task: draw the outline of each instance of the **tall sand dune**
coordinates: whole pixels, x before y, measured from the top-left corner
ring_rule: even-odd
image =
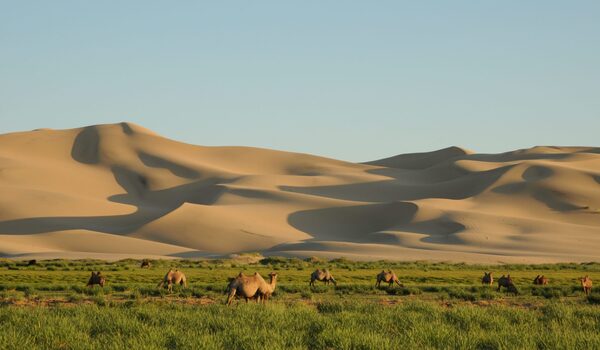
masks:
[[[21,258],[38,257],[44,258],[203,257],[250,251],[271,255],[337,257],[342,256],[354,259],[430,260],[498,263],[503,262],[600,261],[600,147],[539,147],[498,154],[479,154],[456,147],[425,153],[405,154],[361,164],[352,163],[309,155],[246,147],[203,147],[172,141],[130,122],[65,130],[40,130],[0,135],[0,256]]]

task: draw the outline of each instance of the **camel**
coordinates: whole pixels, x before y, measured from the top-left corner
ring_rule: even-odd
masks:
[[[34,258],[33,260],[29,260],[27,266],[32,266],[37,265],[37,262]]]
[[[494,280],[493,276],[493,272],[488,272],[490,273],[484,272],[484,276],[482,278],[482,284],[485,284],[490,286],[493,285]]]
[[[537,275],[535,279],[533,280],[533,284],[536,285],[546,285],[549,283],[549,279],[547,278],[543,275]]]
[[[170,269],[165,276],[163,280],[156,286],[160,288],[165,284],[167,284],[168,292],[172,292],[173,286],[174,284],[178,284],[183,285],[186,289],[187,285],[186,277],[184,273],[178,270],[176,270]]]
[[[389,269],[386,273],[383,269],[377,276],[376,288],[380,286],[381,282],[385,282],[388,283],[388,287],[391,287],[394,282],[398,284],[398,286],[403,287],[405,287],[400,282],[396,274],[390,270]]]
[[[316,280],[324,282],[327,286],[330,282],[337,286],[337,283],[334,278],[331,274],[327,269],[322,270],[320,269],[316,269],[311,275],[311,280],[309,284],[310,286],[314,286],[314,283]]]
[[[268,274],[271,278],[269,284],[264,280],[261,275],[256,272],[251,276],[247,276],[240,272],[237,277],[231,279],[226,291],[228,296],[226,304],[231,305],[235,296],[245,298],[246,302],[250,299],[256,299],[259,303],[262,299],[266,301],[275,290],[277,274],[273,273]]]
[[[591,293],[592,289],[592,281],[586,274],[586,276],[580,279],[581,284],[584,292],[587,296],[588,295]]]
[[[498,279],[498,287],[497,291],[500,291],[501,287],[505,287],[507,291],[516,294],[514,295],[518,294],[518,291],[512,280],[510,276],[510,274],[506,275],[508,276],[502,276],[502,277]]]
[[[277,279],[277,273],[271,272],[269,275],[270,279],[269,283],[259,288],[258,295],[258,299],[259,303],[261,301],[266,302],[274,292],[276,287]]]
[[[96,285],[100,285],[103,288],[106,281],[105,277],[100,274],[102,273],[98,271],[97,273],[93,272],[91,272],[91,276],[87,284],[87,288],[88,287]]]
[[[141,266],[139,267],[144,268],[150,268],[151,266],[151,265],[150,261],[145,259],[141,262]]]

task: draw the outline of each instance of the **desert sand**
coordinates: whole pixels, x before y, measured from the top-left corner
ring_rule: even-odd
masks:
[[[0,256],[12,258],[90,258],[117,259],[129,257],[173,258],[213,257],[243,252],[260,252],[264,255],[338,257],[360,260],[419,260],[494,263],[512,262],[527,263],[600,261],[600,147],[537,147],[498,154],[479,154],[456,147],[425,153],[407,154],[360,164],[304,154],[246,147],[203,147],[172,141],[131,122],[66,130],[40,130],[0,135]]]

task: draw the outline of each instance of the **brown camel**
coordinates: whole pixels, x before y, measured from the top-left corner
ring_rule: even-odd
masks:
[[[381,282],[385,282],[388,283],[388,287],[391,287],[393,283],[397,283],[399,287],[405,287],[400,282],[396,274],[390,270],[389,269],[386,273],[383,269],[377,276],[376,288],[380,286]]]
[[[98,271],[97,273],[93,272],[91,272],[91,276],[87,284],[88,287],[96,285],[100,285],[103,288],[106,281],[105,277],[100,274],[102,273]]]
[[[548,285],[549,281],[549,279],[543,275],[539,275],[533,280],[533,284],[536,285]]]
[[[482,284],[485,284],[490,286],[493,285],[494,280],[493,276],[493,272],[488,272],[490,273],[484,272],[484,276],[482,278]]]
[[[173,286],[175,284],[179,284],[184,286],[184,288],[187,287],[187,282],[186,277],[184,273],[178,270],[176,270],[170,269],[164,277],[163,281],[160,282],[157,286],[157,287],[161,287],[166,284],[169,292],[172,292]]]
[[[311,280],[309,284],[310,286],[314,286],[314,282],[318,280],[324,282],[327,286],[331,281],[334,285],[338,285],[334,278],[331,274],[327,269],[322,270],[320,269],[316,269],[311,275]]]
[[[139,267],[144,268],[150,268],[151,266],[151,264],[149,260],[146,259],[141,262],[141,266]]]
[[[500,291],[501,287],[505,287],[507,291],[511,293],[518,294],[518,291],[512,280],[510,276],[510,274],[506,275],[508,276],[502,276],[502,277],[498,279],[498,287],[497,291]]]
[[[584,292],[587,296],[588,295],[591,293],[592,289],[592,281],[586,274],[586,276],[580,279],[581,284]]]
[[[227,305],[231,305],[235,297],[245,298],[246,302],[250,299],[255,299],[260,302],[262,298],[268,299],[275,289],[277,275],[274,273],[270,273],[271,280],[268,284],[257,271],[251,276],[246,276],[241,271],[238,276],[232,279],[231,279],[226,291],[228,295],[226,303]]]

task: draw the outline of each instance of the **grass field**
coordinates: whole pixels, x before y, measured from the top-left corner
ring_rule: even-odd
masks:
[[[600,348],[600,293],[594,291],[588,298],[583,294],[577,278],[586,275],[600,281],[600,263],[482,266],[459,264],[412,262],[408,263],[332,261],[304,261],[297,259],[268,258],[251,264],[235,260],[207,260],[153,261],[151,269],[141,269],[137,260],[126,260],[115,262],[49,260],[28,267],[24,262],[0,260],[0,348],[15,349],[55,348],[60,349],[140,348],[157,349],[199,348],[214,349],[287,349],[291,348],[336,349],[458,348],[477,349],[532,348]],[[239,301],[229,308],[224,305],[227,279],[241,272],[252,273],[257,271],[265,277],[271,270],[279,274],[276,292],[267,305]],[[483,271],[494,271],[495,278],[510,272],[520,292],[516,297],[480,283]],[[170,294],[156,286],[170,266],[186,272],[189,288],[177,288]],[[308,287],[309,275],[316,267],[329,267],[339,285]],[[394,269],[405,287],[375,287],[375,275],[383,269]],[[85,288],[90,271],[100,271],[108,278],[105,287]],[[531,285],[536,274],[543,274],[550,278],[550,285],[541,287]]]

